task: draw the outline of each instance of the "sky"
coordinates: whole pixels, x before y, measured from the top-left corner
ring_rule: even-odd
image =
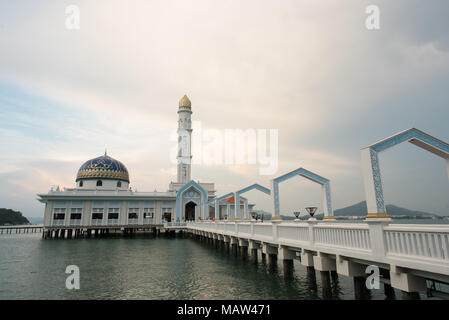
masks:
[[[200,164],[192,166],[192,177],[203,182],[214,182],[219,196],[257,182],[268,187],[271,179],[301,166],[331,180],[333,207],[337,209],[364,200],[360,149],[408,128],[415,127],[448,143],[449,93],[449,4],[447,0],[345,1],[266,0],[224,1],[213,0],[53,1],[0,1],[0,206],[22,211],[28,217],[43,217],[43,205],[37,201],[37,194],[47,192],[51,186],[74,187],[77,170],[85,161],[103,154],[106,147],[109,155],[123,162],[129,170],[132,187],[140,191],[166,191],[170,182],[176,180],[176,167],[170,160],[173,133],[176,129],[178,100],[185,94],[192,100],[193,121],[200,121],[202,128],[223,132],[227,129],[276,129],[278,133],[278,171],[271,175],[260,175],[258,165]],[[411,144],[403,144],[380,154],[380,158],[386,203],[449,216],[449,181],[445,161]],[[281,183],[281,214],[289,215],[308,206],[322,207],[320,186],[300,177]],[[378,5],[380,12],[380,30],[368,30],[365,26],[368,5]],[[79,7],[80,29],[72,30],[66,28],[66,7],[73,4]],[[257,208],[272,211],[270,198],[251,190],[246,196]]]

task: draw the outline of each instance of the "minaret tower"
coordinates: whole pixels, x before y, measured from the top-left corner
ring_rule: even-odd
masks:
[[[177,167],[177,183],[188,183],[191,179],[191,133],[192,135],[191,116],[192,113],[191,108],[191,102],[188,97],[184,95],[179,102],[178,117],[178,144]]]

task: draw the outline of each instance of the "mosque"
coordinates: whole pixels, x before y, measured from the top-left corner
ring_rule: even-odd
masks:
[[[191,180],[191,141],[192,127],[191,117],[192,113],[191,102],[185,94],[179,102],[178,115],[178,132],[177,177],[176,182],[170,182],[167,192],[137,192],[130,188],[130,176],[127,168],[123,163],[105,154],[85,162],[80,168],[77,174],[74,188],[53,188],[46,194],[38,194],[38,200],[45,204],[44,221],[44,228],[50,229],[55,228],[80,231],[84,228],[122,229],[126,228],[141,229],[149,229],[163,226],[169,223],[211,219],[225,219],[235,215],[234,197],[229,197],[221,200],[218,206],[210,206],[206,203],[215,198],[215,183],[207,183]],[[241,212],[246,205],[249,210],[253,209],[254,205],[248,203],[242,196],[239,200]]]

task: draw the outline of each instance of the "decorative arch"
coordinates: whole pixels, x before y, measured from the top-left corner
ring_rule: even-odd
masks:
[[[303,168],[299,168],[295,170],[271,180],[271,193],[273,202],[274,210],[274,214],[271,220],[281,220],[280,214],[279,191],[279,183],[290,179],[298,175],[308,179],[312,181],[321,185],[322,187],[324,217],[326,219],[334,219],[331,199],[330,180],[329,180],[314,173]]]
[[[268,195],[271,195],[271,190],[261,185],[256,183],[249,186],[240,190],[235,192],[234,197],[235,195],[235,203],[241,204],[240,203],[241,194],[243,194],[250,191],[255,189],[260,191]],[[247,219],[249,218],[248,209],[248,205],[247,201],[244,201],[244,218]],[[240,219],[241,218],[240,209],[240,205],[236,205],[235,208],[235,213],[236,219]]]
[[[184,210],[184,195],[187,191],[191,189],[195,190],[200,194],[200,198],[198,200],[194,200],[195,203],[200,203],[206,200],[207,200],[207,193],[205,189],[200,185],[194,181],[192,180],[179,189],[176,196],[176,220],[181,222],[181,218],[182,210]],[[201,211],[199,214],[201,215]]]
[[[215,220],[219,220],[219,207],[220,203],[223,204],[222,201],[223,200],[233,195],[232,191],[231,193],[226,194],[223,196],[217,198],[213,200],[215,203]],[[228,217],[229,219],[229,206],[227,206],[227,211]]]
[[[449,177],[449,144],[438,139],[426,133],[415,128],[411,128],[369,146],[361,150],[365,193],[368,211],[367,218],[391,218],[386,211],[384,199],[381,175],[378,155],[379,153],[404,142],[409,142],[446,160],[447,173]]]

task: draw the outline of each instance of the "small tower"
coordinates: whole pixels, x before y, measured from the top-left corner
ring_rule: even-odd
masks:
[[[191,102],[188,97],[184,95],[179,102],[178,117],[178,144],[177,167],[177,183],[188,183],[191,179],[191,133],[192,135],[191,116],[192,113],[191,108]]]

